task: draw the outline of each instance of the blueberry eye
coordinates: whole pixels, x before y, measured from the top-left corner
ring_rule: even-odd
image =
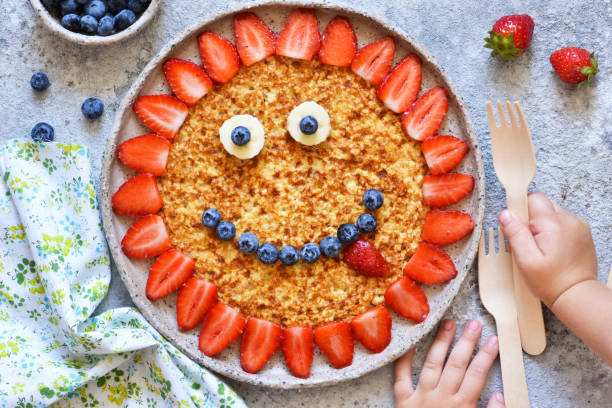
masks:
[[[231,134],[231,138],[234,144],[238,146],[244,146],[250,141],[251,137],[251,133],[249,129],[243,126],[238,126],[233,129]]]
[[[317,131],[318,127],[318,121],[312,116],[308,115],[301,119],[300,124],[300,130],[305,134],[309,135],[313,134]]]

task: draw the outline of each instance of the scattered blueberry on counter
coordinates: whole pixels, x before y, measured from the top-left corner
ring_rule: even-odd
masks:
[[[275,245],[268,243],[263,243],[259,248],[257,252],[258,257],[262,263],[267,264],[273,264],[278,260],[279,256],[279,252]]]
[[[234,238],[236,231],[236,229],[233,223],[226,221],[221,221],[216,228],[216,233],[219,238],[224,241],[228,241]]]
[[[221,215],[218,210],[212,208],[204,211],[202,215],[202,221],[203,225],[210,228],[214,228],[218,225],[221,220]]]
[[[379,209],[382,205],[384,200],[383,199],[383,194],[379,190],[375,189],[368,189],[364,194],[362,198],[364,206],[369,210],[372,211]]]
[[[49,142],[54,140],[54,130],[52,126],[45,122],[41,122],[36,124],[33,128],[31,132],[31,137],[34,141],[39,142]]]
[[[104,109],[104,105],[102,101],[97,98],[88,98],[82,103],[81,110],[84,116],[89,119],[92,120],[99,118],[103,113]]]
[[[337,231],[337,236],[340,242],[344,244],[348,244],[354,242],[358,237],[359,232],[357,226],[353,224],[349,223],[345,223],[340,226]]]
[[[370,233],[375,230],[377,226],[377,222],[375,218],[372,214],[368,213],[364,213],[358,217],[357,222],[357,227],[361,233]]]
[[[257,237],[254,233],[250,232],[245,232],[239,237],[238,242],[238,246],[240,250],[246,254],[250,254],[256,252],[259,246],[259,241]]]
[[[302,246],[300,252],[300,256],[305,263],[311,264],[315,262],[320,258],[321,252],[319,246],[313,243],[307,243]]]
[[[298,262],[299,258],[299,253],[296,247],[290,245],[286,245],[281,249],[279,254],[280,260],[283,264],[288,266],[293,265]]]
[[[30,84],[33,89],[40,92],[46,90],[50,85],[49,79],[48,78],[46,74],[41,72],[36,72],[38,73],[33,74],[30,80]]]
[[[321,240],[320,245],[320,249],[323,254],[324,255],[329,258],[334,258],[338,256],[342,248],[342,244],[339,239],[335,236],[327,236]]]

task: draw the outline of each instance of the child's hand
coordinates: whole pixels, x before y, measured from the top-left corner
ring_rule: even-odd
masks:
[[[431,408],[436,407],[471,408],[475,407],[485,384],[488,373],[498,353],[498,344],[495,335],[489,338],[470,363],[472,354],[481,334],[481,324],[474,320],[469,321],[444,365],[447,354],[456,332],[456,324],[451,320],[444,320],[441,325],[424,362],[417,386],[413,387],[412,374],[412,361],[414,354],[414,348],[399,359],[395,368],[395,408]],[[502,393],[494,393],[489,400],[487,408],[496,408],[505,407]]]
[[[522,223],[518,217],[507,210],[503,211],[499,217],[502,230],[509,242],[516,261],[531,291],[549,307],[568,289],[580,282],[597,279],[597,259],[589,225],[583,220],[571,214],[552,202],[542,192],[531,193],[528,200],[530,223],[529,227]]]

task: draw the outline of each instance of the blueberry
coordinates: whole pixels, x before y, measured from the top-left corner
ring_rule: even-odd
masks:
[[[317,131],[318,127],[318,121],[312,116],[308,115],[301,119],[300,124],[300,129],[304,134],[309,135],[313,134]]]
[[[77,0],[75,1],[81,5],[84,5],[88,3],[91,0]]]
[[[234,238],[236,231],[234,224],[230,222],[226,221],[222,221],[217,225],[216,229],[216,233],[219,238],[224,241],[228,241]]]
[[[100,19],[98,26],[98,34],[102,36],[107,36],[113,34],[114,30],[114,20],[112,16],[106,15]]]
[[[257,252],[258,257],[262,263],[267,264],[272,264],[277,261],[279,256],[279,252],[275,245],[268,243],[263,243],[259,248]]]
[[[372,214],[368,213],[364,213],[358,217],[357,222],[357,226],[360,232],[365,233],[370,233],[375,230],[377,226],[377,222],[375,218]]]
[[[68,14],[78,14],[79,9],[80,7],[78,3],[74,0],[63,0],[61,3],[60,8],[61,6],[61,12],[62,16],[64,16]]]
[[[146,9],[147,5],[142,3],[138,0],[129,0],[128,3],[128,8],[132,11],[137,14],[140,13]]]
[[[62,17],[61,22],[62,26],[71,31],[75,32],[80,30],[80,17],[76,14],[67,14]]]
[[[238,126],[233,129],[231,134],[231,138],[234,144],[238,146],[244,146],[249,142],[251,137],[251,133],[249,129],[243,126]]]
[[[219,223],[221,219],[221,215],[218,210],[214,209],[215,208],[211,208],[206,210],[205,210],[202,215],[202,222],[204,226],[211,228],[215,228]]]
[[[320,247],[321,251],[326,257],[331,258],[337,257],[339,255],[342,245],[339,239],[335,236],[328,236],[324,238],[320,243]]]
[[[42,0],[43,5],[50,11],[53,12],[59,7],[59,1],[57,0]]]
[[[375,189],[368,189],[364,194],[362,198],[364,206],[369,210],[373,211],[378,209],[382,206],[383,202],[383,194],[379,190]]]
[[[285,265],[294,265],[299,259],[299,253],[296,247],[289,245],[285,245],[280,251],[280,258],[281,262]]]
[[[241,251],[247,254],[250,254],[256,252],[259,246],[259,241],[257,237],[254,233],[250,232],[245,232],[239,237],[238,242],[238,246]]]
[[[133,11],[126,9],[124,9],[117,14],[114,18],[115,22],[115,28],[118,30],[124,30],[135,22],[136,17]]]
[[[101,116],[104,110],[104,105],[100,99],[96,98],[88,98],[82,103],[81,110],[84,116],[89,119],[92,120],[96,119]]]
[[[30,84],[33,89],[37,91],[43,91],[47,89],[49,87],[50,83],[48,78],[47,75],[41,72],[36,72],[38,73],[33,74],[30,80]]]
[[[100,0],[92,0],[85,8],[85,13],[99,20],[101,18],[105,15],[107,9],[105,3]]]
[[[337,231],[337,236],[341,243],[348,244],[354,242],[358,237],[358,228],[354,224],[348,223],[340,225]]]
[[[36,124],[33,128],[31,132],[31,137],[34,141],[39,142],[49,142],[54,140],[54,130],[52,126],[45,122],[41,122]]]
[[[98,22],[96,18],[90,15],[83,15],[80,19],[80,25],[81,31],[87,34],[93,34],[97,32]]]
[[[120,12],[122,10],[127,8],[127,0],[107,0],[106,4],[108,9],[111,13],[116,14]]]
[[[303,261],[309,264],[316,262],[320,258],[321,252],[319,246],[313,243],[307,243],[302,246],[300,251],[300,255]]]

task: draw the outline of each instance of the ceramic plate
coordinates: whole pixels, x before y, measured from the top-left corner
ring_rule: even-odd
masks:
[[[154,327],[177,347],[200,364],[228,377],[253,384],[286,389],[327,385],[359,377],[393,361],[422,339],[439,321],[456,295],[464,278],[470,271],[477,249],[484,209],[484,173],[478,140],[462,100],[453,84],[431,55],[402,29],[392,26],[383,19],[364,15],[355,9],[338,9],[323,3],[303,3],[316,7],[321,30],[338,13],[348,16],[355,29],[360,47],[386,35],[392,36],[396,43],[395,63],[409,53],[418,53],[423,63],[423,79],[422,92],[436,85],[444,86],[449,92],[449,110],[439,134],[451,134],[466,140],[471,148],[457,171],[473,175],[476,180],[474,191],[454,207],[470,213],[477,224],[474,232],[456,244],[445,248],[453,258],[459,273],[455,279],[447,284],[431,286],[423,285],[430,304],[430,313],[425,322],[416,325],[394,314],[392,341],[382,353],[372,354],[356,342],[353,365],[341,370],[333,369],[322,354],[316,351],[311,374],[308,379],[300,379],[291,375],[284,363],[282,353],[277,352],[258,374],[248,374],[241,369],[239,358],[239,340],[214,358],[205,357],[198,349],[198,328],[190,332],[180,332],[177,327],[175,310],[176,294],[152,303],[145,297],[145,287],[151,260],[133,260],[126,257],[120,249],[120,242],[133,219],[113,214],[110,202],[112,195],[133,172],[116,159],[116,146],[128,139],[148,132],[130,108],[139,95],[169,93],[161,67],[166,58],[177,57],[200,63],[197,41],[198,34],[207,29],[233,40],[233,15],[244,8],[232,9],[201,22],[177,37],[161,50],[146,67],[127,93],[116,115],[112,132],[104,154],[101,184],[101,200],[104,226],[110,248],[122,278],[135,304]],[[298,4],[268,2],[249,8],[278,33],[289,14]]]

